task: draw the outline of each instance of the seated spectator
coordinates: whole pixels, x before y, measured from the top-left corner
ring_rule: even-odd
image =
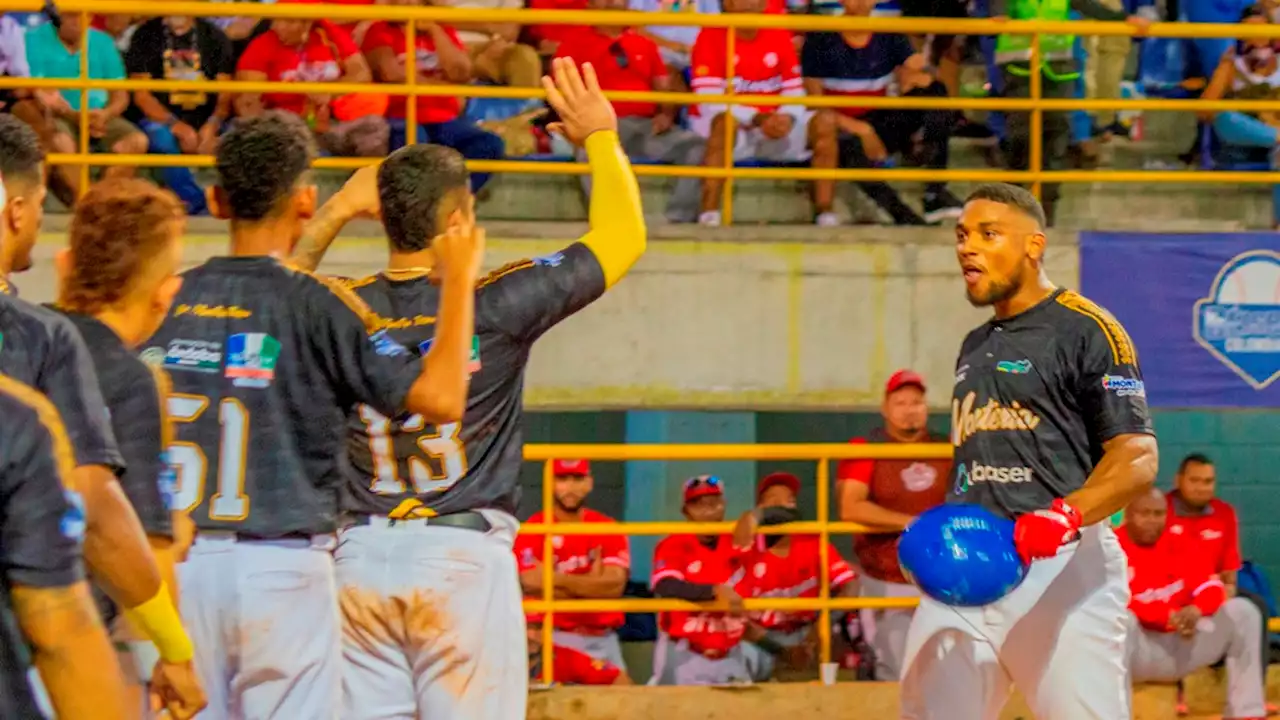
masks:
[[[80,78],[81,14],[69,13],[62,17],[59,28],[48,22],[28,30],[26,40],[27,61],[33,78]],[[141,154],[146,152],[147,138],[138,128],[122,117],[129,105],[129,94],[122,90],[88,90],[90,150],[118,154]],[[79,152],[79,117],[81,90],[50,91],[36,91],[36,97],[53,119],[46,150],[61,153]],[[89,29],[87,37],[88,75],[91,79],[125,80],[124,64],[110,37],[98,30]],[[74,198],[80,195],[80,173],[75,166],[58,166],[54,170]],[[110,166],[101,173],[104,179],[134,176],[135,168],[128,166]]]
[[[656,44],[630,28],[618,27],[588,27],[558,49],[557,56],[570,57],[580,66],[591,62],[602,88],[607,91],[672,91],[670,77]],[[676,125],[677,106],[659,105],[652,102],[616,101],[612,103],[619,120],[618,130],[623,150],[631,157],[695,167],[701,163],[705,140],[697,134]],[[676,179],[666,210],[666,217],[673,222],[694,222],[698,217],[700,182],[697,178]],[[602,10],[626,10],[625,0],[591,0],[590,8]],[[584,175],[581,182],[588,197],[591,191],[590,177]],[[585,150],[578,149],[579,161],[585,161]]]
[[[1155,488],[1132,503],[1126,511],[1126,521],[1117,533],[1128,558],[1131,594],[1128,639],[1128,662],[1134,682],[1168,682],[1178,680],[1198,669],[1225,660],[1227,676],[1227,696],[1224,717],[1260,720],[1267,715],[1264,697],[1262,635],[1263,617],[1253,604],[1242,598],[1230,598],[1221,579],[1184,560],[1181,543],[1166,530],[1167,505]],[[1117,663],[1116,672],[1123,672],[1123,664]]]
[[[734,548],[731,536],[704,536],[685,534],[666,537],[655,548],[651,587],[655,597],[679,599],[697,603],[716,603],[730,610],[686,611],[658,613],[659,636],[654,648],[653,685],[711,685],[750,681],[746,652],[742,643],[747,628],[742,612],[742,599],[734,586],[744,579],[740,560],[743,553]],[[716,476],[697,476],[684,482],[682,514],[693,523],[723,522],[725,515],[723,482]]]
[[[924,57],[913,50],[907,36],[854,31],[810,33],[803,48],[802,63],[806,92],[818,95],[884,97],[895,83],[901,95],[945,98],[948,90],[927,70]],[[840,165],[847,167],[870,167],[888,160],[891,155],[900,154],[904,159],[927,168],[946,169],[948,162],[948,145],[958,114],[949,110],[896,110],[851,107],[820,111],[818,115],[830,115],[840,132]],[[962,203],[948,191],[944,182],[927,183],[923,203],[924,220],[930,224],[959,216]],[[918,224],[919,218],[886,183],[862,182],[858,186],[900,224]],[[869,17],[874,7],[874,0],[842,0],[846,15]]]
[[[117,49],[122,55],[126,54],[131,46],[133,37],[139,25],[147,18],[125,14],[123,15],[93,15],[90,27],[100,30],[111,37]]]
[[[564,685],[628,685],[632,684],[628,675],[617,666],[605,660],[596,659],[580,651],[567,647],[556,645],[553,649],[553,682]],[[530,623],[527,628],[529,671],[529,679],[531,683],[538,683],[543,677],[542,636],[542,625]]]
[[[149,20],[138,28],[124,62],[131,77],[142,79],[203,80],[230,80],[235,72],[230,41],[217,26],[205,20],[186,16],[167,16]],[[232,94],[228,93],[194,92],[163,93],[140,90],[134,93],[134,116],[149,140],[149,151],[158,154],[213,154],[221,128],[231,115]],[[188,168],[171,167],[160,170],[163,181],[183,202],[189,215],[207,214],[205,193]]]
[[[518,87],[540,87],[542,64],[537,49],[530,45],[518,42],[522,27],[515,23],[459,23],[454,25],[471,59],[474,77],[479,80],[499,85]],[[463,9],[496,9],[500,10],[523,9],[524,3],[520,0],[433,0],[434,4]]]
[[[498,136],[461,117],[463,100],[451,95],[431,96],[416,97],[417,142],[438,144],[454,148],[469,160],[496,160],[503,156],[504,144]],[[415,36],[416,82],[420,84],[468,84],[471,80],[471,60],[453,28],[428,21],[418,21]],[[402,23],[379,22],[368,28],[363,49],[377,82],[404,83],[406,76],[407,39]],[[390,98],[387,110],[390,126],[390,144],[393,149],[404,146],[407,137],[406,96],[395,95]],[[471,173],[472,191],[480,190],[490,177],[485,173]],[[389,4],[414,6],[420,4],[419,0],[394,0]]]
[[[808,161],[815,168],[836,168],[838,157],[837,133],[834,118],[828,114],[812,114],[801,105],[733,106],[729,108],[737,129],[732,147],[726,148],[726,106],[721,103],[703,103],[690,108],[691,127],[708,140],[703,164],[710,167],[723,167],[730,151],[735,160],[753,159],[782,163],[801,163]],[[791,96],[804,95],[799,64],[790,32],[771,29],[737,29],[735,43],[737,58],[732,84],[734,93]],[[703,28],[692,51],[693,76],[691,85],[695,94],[725,94],[729,85],[726,68],[726,28]],[[716,227],[722,222],[720,209],[724,179],[707,177],[703,182],[699,223]],[[813,196],[816,224],[826,226],[839,224],[832,210],[834,199],[834,180],[814,181]],[[764,0],[724,0],[725,13],[762,13]]]
[[[819,537],[811,535],[757,535],[758,527],[800,521],[800,515],[796,505],[800,482],[794,474],[778,472],[766,476],[758,483],[756,508],[743,515],[734,531],[734,546],[750,548],[740,559],[747,579],[740,587],[745,598],[815,598],[819,596],[821,565]],[[815,624],[819,616],[817,611],[769,611],[748,612],[748,664],[753,680],[761,682],[772,678],[779,657],[790,670],[807,671],[812,668],[817,651]],[[854,597],[858,595],[857,574],[833,546],[828,545],[828,576],[831,596]]]
[[[364,57],[347,32],[325,20],[276,19],[271,22],[271,30],[253,40],[238,61],[236,79],[244,81],[322,82],[371,83],[370,69]],[[242,117],[254,117],[267,110],[283,110],[302,117],[315,132],[321,149],[330,155],[349,156],[379,156],[387,152],[388,132],[386,121],[380,114],[341,115],[343,97],[335,99],[329,94],[272,93],[238,93],[234,102],[237,114]],[[292,2],[310,4],[311,0],[292,0]]]
[[[673,78],[680,78],[680,83],[672,86],[683,89],[683,72],[690,67],[692,47],[696,41],[700,29],[695,26],[647,26],[636,30],[639,34],[652,40],[659,46],[663,60],[673,72]],[[720,12],[720,0],[630,0],[628,9],[641,12],[671,12],[716,14]]]
[[[1202,94],[1202,99],[1215,100],[1234,98],[1257,100],[1280,99],[1280,64],[1276,56],[1276,43],[1272,38],[1254,37],[1239,40],[1224,52],[1208,85]],[[1212,123],[1213,131],[1225,146],[1222,153],[1233,160],[1249,160],[1251,152],[1257,152],[1271,162],[1272,169],[1280,168],[1277,159],[1280,154],[1280,113],[1269,111],[1252,113],[1235,111],[1212,112],[1206,111],[1199,114],[1203,121]],[[1269,17],[1254,7],[1245,11],[1242,23],[1249,25],[1270,24]],[[1280,228],[1280,185],[1274,185],[1272,190],[1273,202],[1273,227]]]

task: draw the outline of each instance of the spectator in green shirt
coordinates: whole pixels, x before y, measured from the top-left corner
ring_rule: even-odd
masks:
[[[33,78],[76,78],[80,77],[81,21],[78,14],[68,14],[62,17],[60,28],[48,22],[28,31],[26,42],[27,61]],[[129,94],[124,91],[89,90],[88,95],[90,146],[93,151],[120,154],[141,154],[147,152],[148,140],[138,128],[121,117],[129,105]],[[48,151],[60,153],[76,153],[79,147],[79,114],[81,95],[79,90],[45,90],[36,92],[37,99],[53,117],[54,131],[48,140]],[[91,79],[122,80],[126,77],[123,62],[110,36],[91,28],[88,34],[88,74]],[[57,166],[54,170],[79,197],[79,172],[71,166]],[[133,176],[135,168],[125,166],[112,166],[103,172],[103,179]]]

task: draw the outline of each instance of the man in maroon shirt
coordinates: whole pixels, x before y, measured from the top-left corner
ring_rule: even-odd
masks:
[[[919,513],[944,502],[951,469],[950,460],[845,460],[840,463],[836,474],[840,520],[868,525],[874,532],[855,535],[854,549],[864,574],[861,591],[862,597],[913,597],[919,594],[915,586],[909,583],[900,569],[897,556],[897,542],[901,532]],[[874,430],[865,438],[853,438],[852,443],[881,442],[943,442],[945,438],[931,435],[926,426],[928,415],[923,377],[913,371],[904,369],[893,374],[887,382],[881,410],[885,425]],[[876,655],[876,680],[897,682],[913,611],[909,609],[862,610],[863,629]]]

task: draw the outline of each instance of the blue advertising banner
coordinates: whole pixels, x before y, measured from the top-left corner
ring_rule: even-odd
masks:
[[[1280,310],[1280,233],[1246,233],[1178,235],[1088,232],[1080,235],[1081,292],[1113,313],[1131,335],[1139,354],[1151,406],[1178,407],[1280,407]]]

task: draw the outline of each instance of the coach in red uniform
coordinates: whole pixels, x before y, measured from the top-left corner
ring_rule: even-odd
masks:
[[[944,502],[951,470],[951,460],[845,460],[838,465],[837,485],[840,520],[867,525],[875,531],[854,536],[854,551],[864,576],[859,588],[862,597],[919,597],[918,589],[905,578],[898,563],[897,542],[901,532],[913,518],[928,509]],[[946,442],[947,438],[931,435],[926,425],[928,418],[923,377],[913,371],[905,369],[892,374],[887,383],[881,409],[884,425],[874,430],[865,438],[853,438],[852,443],[904,442],[909,443]],[[898,681],[913,609],[861,610],[862,626],[876,657],[876,680]]]
[[[656,597],[681,599],[693,602],[719,602],[731,611],[669,612],[658,614],[659,638],[655,646],[653,684],[704,685],[750,681],[742,640],[747,629],[740,596],[734,587],[744,578],[740,561],[742,552],[734,548],[731,536],[701,536],[686,534],[664,538],[655,549],[651,586]],[[717,476],[697,476],[685,481],[683,496],[683,515],[692,522],[719,522],[724,520],[725,506],[722,481]]]
[[[1238,519],[1231,505],[1215,497],[1216,481],[1216,469],[1209,457],[1194,452],[1183,459],[1175,476],[1174,489],[1167,494],[1170,534],[1185,541],[1184,549],[1202,569],[1218,575],[1225,585],[1229,595],[1236,595],[1237,574],[1242,565],[1239,543]]]
[[[1171,681],[1225,659],[1227,674],[1227,696],[1224,718],[1260,720],[1266,716],[1260,644],[1261,616],[1256,607],[1244,598],[1229,598],[1224,585],[1217,575],[1185,560],[1179,539],[1166,530],[1167,510],[1165,500],[1155,489],[1131,503],[1118,536],[1130,564],[1131,616],[1128,636],[1130,668],[1133,681]]]
[[[630,566],[629,541],[624,535],[571,535],[553,537],[555,596],[565,598],[588,599],[620,598],[624,591]],[[625,621],[622,612],[600,612],[596,613],[558,613],[553,616],[555,644],[575,649],[624,669],[625,665],[616,631]],[[583,506],[593,487],[593,479],[588,461],[582,460],[554,460],[552,467],[554,477],[554,521],[558,523],[614,523],[612,518]],[[543,590],[543,535],[519,535],[514,548],[519,565],[521,585],[529,598],[541,598]],[[542,614],[532,614],[527,617],[530,624],[540,624]],[[544,513],[538,512],[528,520],[532,523],[544,522]]]
[[[801,483],[794,474],[778,472],[765,476],[757,486],[757,508],[739,520],[734,539],[735,546],[750,548],[741,559],[745,576],[739,587],[744,597],[815,598],[819,596],[821,572],[820,538],[813,535],[756,535],[759,526],[796,522],[801,518],[795,504]],[[783,656],[792,668],[800,669],[811,665],[815,642],[814,625],[819,616],[818,611],[784,611],[768,610],[749,613],[748,640],[748,664],[754,681],[763,681],[772,677],[776,656]],[[829,545],[827,562],[831,596],[857,596],[856,573],[833,546]]]

